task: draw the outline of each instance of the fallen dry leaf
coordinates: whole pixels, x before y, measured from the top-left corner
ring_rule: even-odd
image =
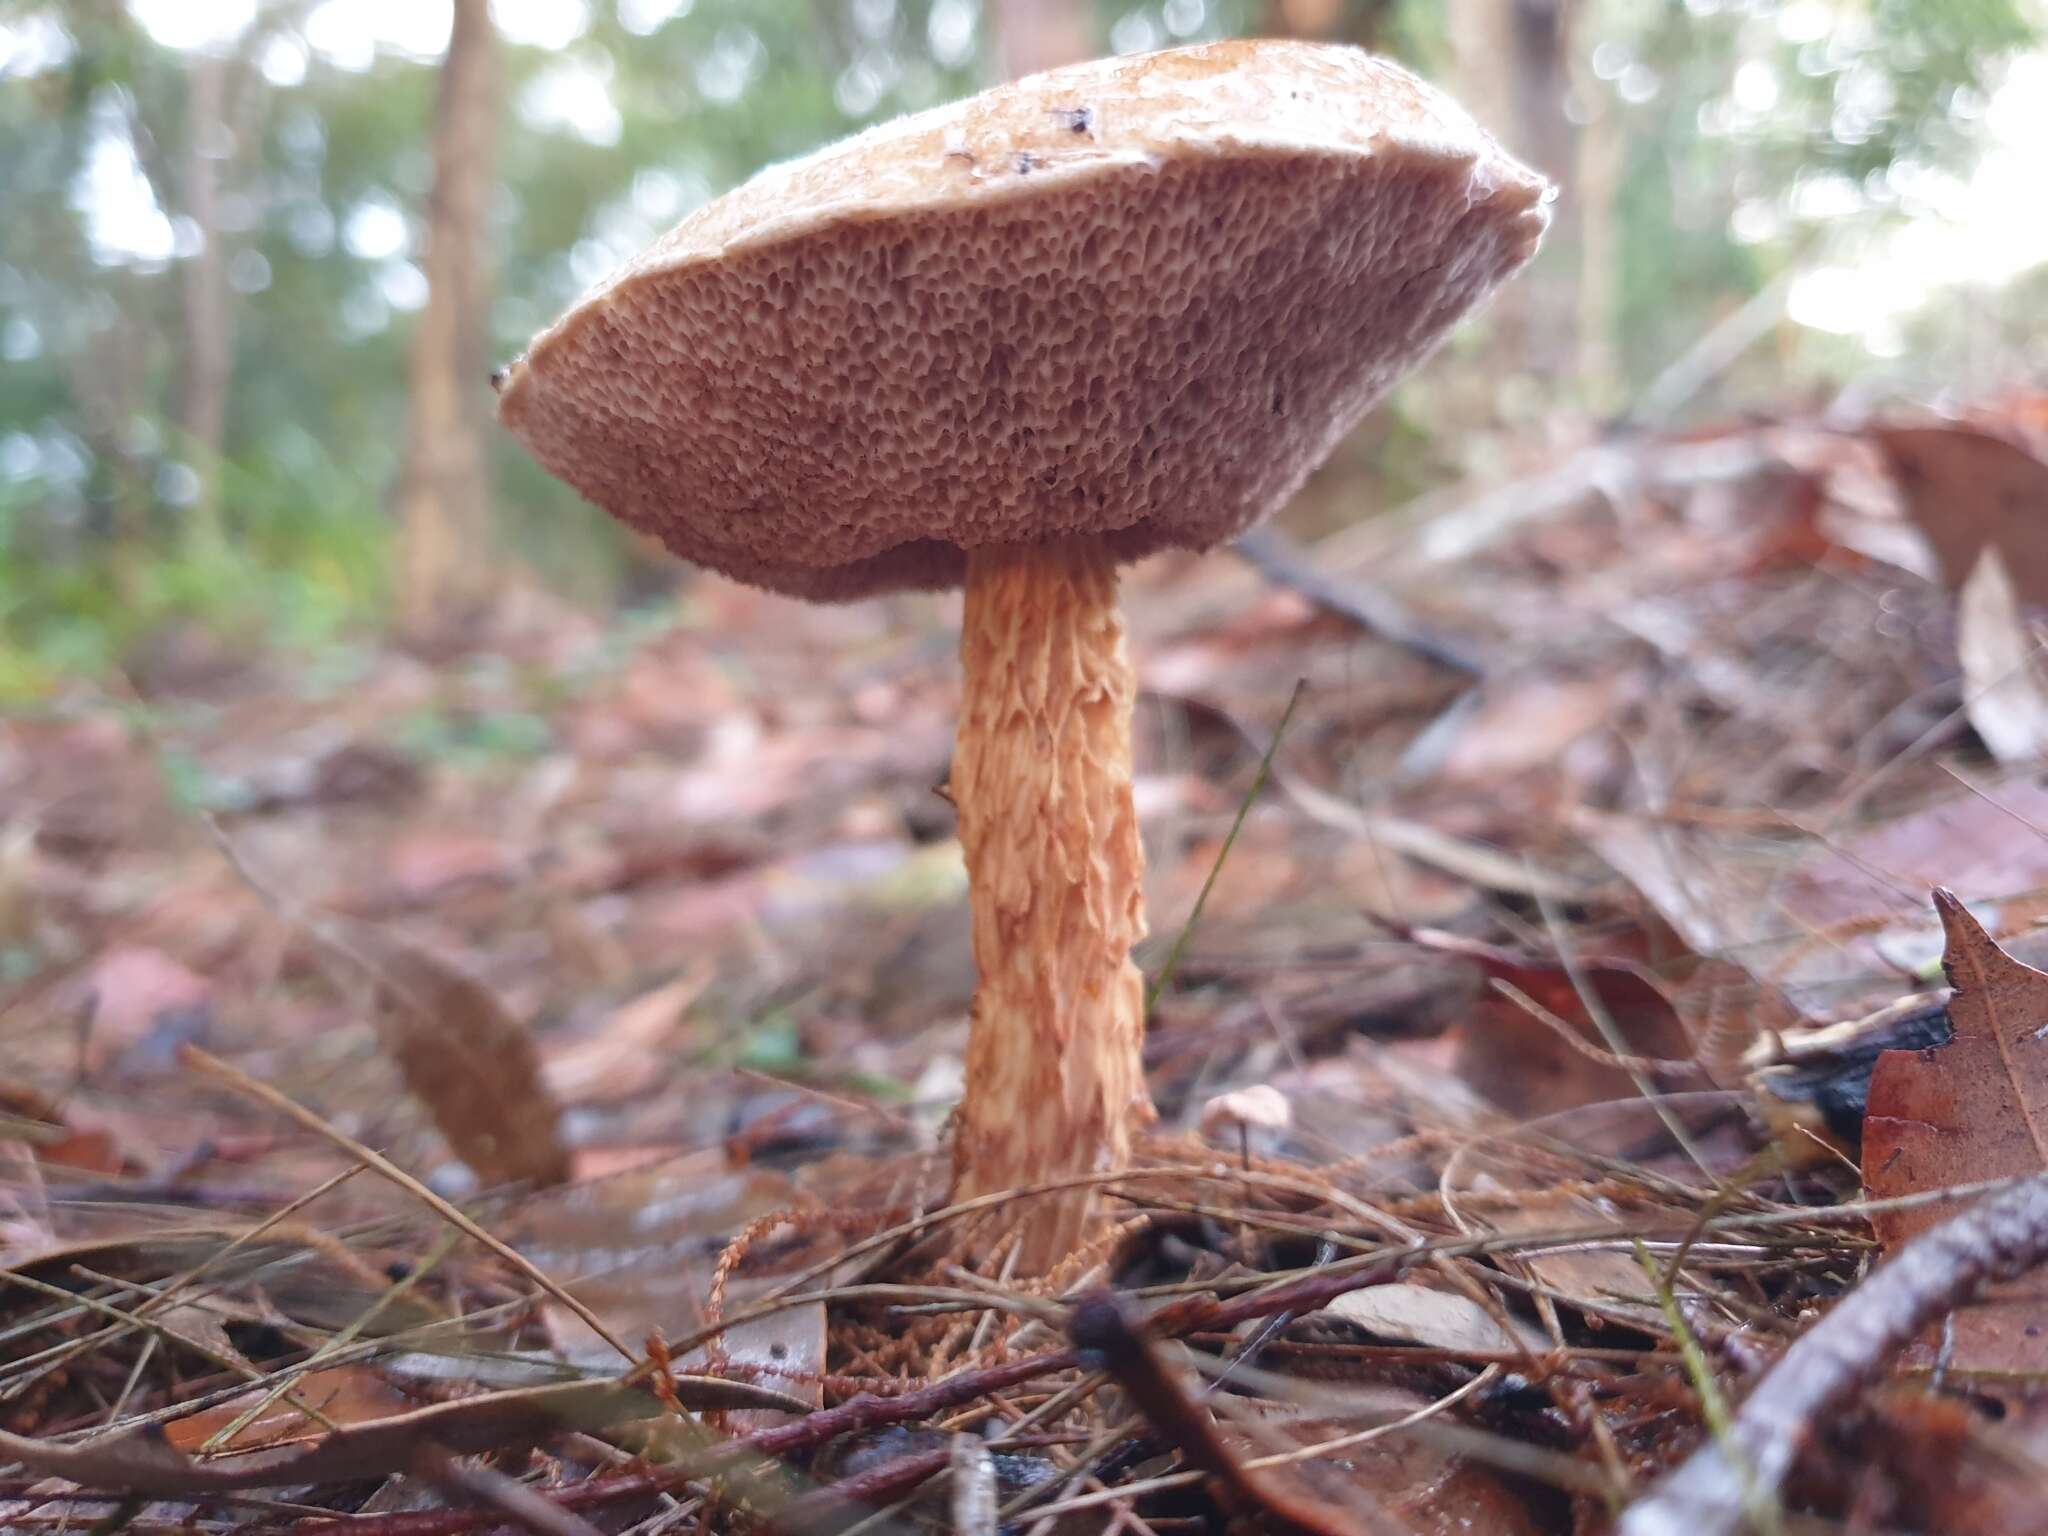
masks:
[[[1347,1292],[1329,1303],[1320,1315],[1338,1318],[1376,1337],[1444,1350],[1483,1354],[1513,1352],[1524,1347],[1540,1353],[1550,1345],[1535,1329],[1515,1321],[1512,1329],[1473,1299],[1455,1292],[1413,1283],[1386,1283]]]
[[[1987,547],[1998,550],[2005,560],[2020,602],[2028,606],[2048,603],[2048,465],[2018,444],[1988,431],[1957,425],[1879,428],[1873,434],[1886,453],[1910,512],[1932,546],[1949,588],[1960,588]]]
[[[1283,1490],[1297,1504],[1304,1500],[1355,1512],[1345,1529],[1424,1536],[1453,1536],[1477,1531],[1493,1536],[1534,1536],[1543,1526],[1530,1502],[1481,1460],[1406,1434],[1343,1445],[1359,1435],[1357,1420],[1304,1417],[1280,1423],[1247,1418],[1220,1425],[1221,1442],[1266,1485]],[[1426,1400],[1401,1393],[1375,1393],[1374,1411],[1389,1419],[1421,1408]],[[1274,1464],[1263,1460],[1334,1442],[1339,1444],[1302,1459]],[[1300,1530],[1271,1521],[1265,1528]]]
[[[1824,1023],[1877,1010],[1898,997],[1901,974],[1936,958],[1941,934],[1925,908],[1923,892],[1939,884],[1999,902],[2002,924],[2021,927],[2028,918],[2013,896],[2048,886],[2048,790],[2024,779],[1973,787],[1867,825],[1836,826],[1824,818],[1796,839],[1791,825],[1769,834],[1670,824],[1642,817],[1580,811],[1572,823],[1697,955],[1724,958],[1757,979],[1761,1027],[1777,1028],[1801,1015]]]
[[[558,1135],[559,1110],[541,1077],[538,1055],[528,1031],[482,983],[436,955],[359,923],[345,928],[347,951],[369,963],[376,979],[381,1033],[409,1088],[422,1101],[453,1150],[487,1184],[527,1182],[542,1187],[566,1181],[571,1164]]]
[[[1995,943],[1953,894],[1938,889],[1933,897],[1948,941],[1943,962],[1953,993],[1948,1007],[1955,1034],[1947,1044],[1918,1051],[1885,1051],[1873,1071],[1863,1139],[1864,1184],[1872,1198],[1885,1199],[1985,1180],[2040,1172],[2048,1167],[2048,974],[2014,960]],[[2048,1280],[2038,1276],[1994,1289],[1976,1304],[1952,1315],[1945,1337],[1923,1340],[1901,1358],[1907,1365],[1927,1366],[1940,1349],[1952,1370],[2004,1373],[2048,1370]],[[1959,1206],[1947,1202],[1876,1214],[1872,1224],[1890,1251],[1956,1212]]]
[[[24,1086],[0,1083],[0,1144],[17,1139],[33,1158],[50,1169],[106,1175],[135,1171],[136,1164],[127,1155],[113,1127],[102,1122],[75,1102],[61,1103]]]
[[[1995,545],[1986,547],[1963,585],[1958,602],[1957,643],[1964,684],[1965,708],[1972,726],[1997,761],[2010,767],[2030,763],[2048,753],[2048,667],[2044,667],[2041,642],[2024,615],[2003,556]]]
[[[1438,771],[1442,778],[1492,788],[1513,775],[1555,765],[1571,746],[1589,733],[1611,728],[1622,713],[1631,678],[1618,670],[1586,678],[1522,676],[1487,688],[1477,710],[1462,720]]]
[[[579,1103],[629,1098],[658,1077],[681,1051],[675,1039],[690,1009],[709,986],[714,971],[708,963],[698,963],[675,978],[637,996],[615,1010],[595,1035],[545,1051],[544,1082],[562,1100]]]
[[[1635,1078],[1623,1067],[1601,1059],[1608,1045],[1580,987],[1614,1027],[1625,1052],[1667,1072],[1686,1069],[1693,1051],[1679,1014],[1657,981],[1641,968],[1627,962],[1586,958],[1576,964],[1577,977],[1557,959],[1523,955],[1432,930],[1416,930],[1412,938],[1424,947],[1470,961],[1490,982],[1503,983],[1567,1026],[1580,1048],[1507,992],[1491,987],[1457,1027],[1459,1075],[1497,1106],[1516,1116],[1530,1117],[1624,1097],[1635,1092]]]
[[[361,1364],[311,1371],[294,1383],[290,1399],[279,1397],[214,1451],[229,1454],[318,1440],[328,1432],[318,1421],[307,1416],[292,1400],[314,1410],[336,1427],[363,1423],[409,1411],[415,1405],[398,1392],[382,1374]],[[271,1393],[267,1386],[256,1386],[250,1391],[164,1425],[165,1437],[173,1447],[188,1454],[201,1452],[211,1439]]]

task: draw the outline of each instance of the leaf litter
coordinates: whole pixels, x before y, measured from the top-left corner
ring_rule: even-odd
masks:
[[[953,688],[943,599],[795,612],[764,595],[695,583],[667,623],[602,626],[525,594],[485,649],[437,667],[371,647],[315,674],[276,657],[178,692],[69,696],[0,744],[0,1524],[397,1534],[487,1529],[888,1530],[1194,1530],[1223,1514],[1268,1530],[1582,1532],[1657,1529],[1660,1481],[1699,1451],[1770,1472],[1732,1519],[1891,1515],[1924,1530],[2022,1529],[2026,1480],[2047,1452],[2026,1201],[1972,1191],[2043,1167],[2028,1124],[2048,979],[2027,967],[2048,878],[2034,717],[2038,412],[2020,398],[1949,420],[1773,421],[1603,443],[1419,526],[1369,523],[1309,549],[1269,541],[1241,567],[1164,558],[1132,573],[1143,817],[1160,932],[1139,956],[1162,990],[1147,1050],[1162,1121],[1128,1174],[1104,1182],[1101,1233],[1051,1277],[1024,1283],[1001,1268],[1004,1199],[946,1207],[944,1133],[972,982],[945,779]],[[1835,1374],[1801,1398],[1773,1389],[1818,1358]]]

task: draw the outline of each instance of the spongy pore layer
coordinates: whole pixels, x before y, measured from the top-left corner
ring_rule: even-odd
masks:
[[[1219,45],[1057,71],[879,129],[763,176],[694,215],[540,336],[504,381],[501,416],[551,472],[686,558],[749,583],[815,599],[960,583],[968,548],[1095,532],[1125,560],[1165,547],[1204,548],[1234,536],[1284,502],[1370,404],[1531,253],[1545,223],[1542,181],[1504,156],[1456,107],[1395,67],[1348,49],[1262,43]]]

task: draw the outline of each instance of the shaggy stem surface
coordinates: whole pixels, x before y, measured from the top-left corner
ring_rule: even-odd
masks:
[[[1133,1131],[1153,1118],[1142,1067],[1143,984],[1129,951],[1143,935],[1142,852],[1132,794],[1132,711],[1136,688],[1118,608],[1116,563],[1097,538],[1079,537],[1041,545],[1004,547],[970,554],[962,637],[964,696],[951,781],[970,884],[973,951],[978,973],[963,1100],[955,1128],[955,1199],[1077,1174],[1118,1169],[1127,1164]],[[1043,1273],[1075,1249],[1085,1235],[1095,1194],[1085,1189],[1035,1197],[1014,1208],[1023,1229],[1019,1273]]]

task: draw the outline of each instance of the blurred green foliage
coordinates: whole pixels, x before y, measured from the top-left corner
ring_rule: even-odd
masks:
[[[390,500],[404,440],[406,348],[424,288],[419,262],[435,78],[433,48],[404,50],[446,5],[416,0],[0,0],[0,582],[0,699],[115,663],[182,615],[253,642],[316,646],[379,615],[389,593]],[[1576,72],[1617,116],[1625,155],[1606,213],[1619,251],[1602,317],[1624,391],[1642,386],[1721,316],[1852,226],[1915,215],[1914,187],[1968,170],[1984,103],[2008,57],[2035,42],[2023,0],[1580,0],[1570,41]],[[688,210],[756,169],[860,126],[977,88],[991,70],[991,21],[974,0],[499,0],[503,49],[489,352],[509,357],[583,288]],[[181,271],[194,255],[183,169],[200,152],[217,166],[232,357],[217,527],[192,513],[196,483],[180,433],[187,301]],[[587,600],[612,595],[631,556],[600,520],[493,433],[500,538],[551,583]],[[1100,44],[1125,50],[1253,31],[1279,12],[1268,0],[1099,0],[1092,11]],[[1353,0],[1321,9],[1455,87],[1459,65],[1446,0]],[[195,126],[188,108],[197,47],[220,55],[227,75],[220,122]],[[1577,209],[1567,188],[1550,262],[1574,263]],[[213,10],[240,23],[212,41],[173,35]],[[1543,381],[1547,404],[1573,402],[1568,378]],[[1854,349],[1816,350],[1817,366],[1840,367]]]

